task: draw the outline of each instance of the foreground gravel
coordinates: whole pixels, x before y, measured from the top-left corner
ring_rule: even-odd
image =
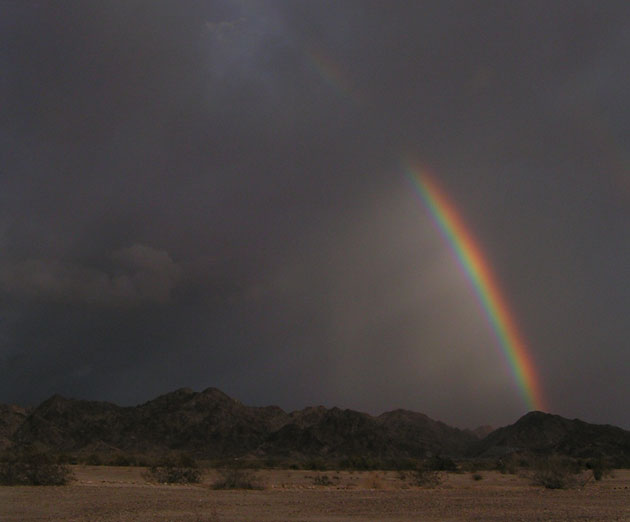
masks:
[[[119,468],[83,468],[77,470],[77,482],[65,487],[0,487],[0,522],[50,521],[102,522],[125,521],[217,522],[240,521],[417,521],[591,521],[630,521],[630,471],[615,471],[615,477],[597,483],[592,481],[580,489],[548,490],[531,486],[527,478],[486,472],[482,480],[472,481],[470,474],[449,475],[439,487],[432,489],[412,487],[392,473],[337,473],[332,478],[336,485],[325,487],[313,486],[317,473],[293,471],[264,472],[259,474],[266,488],[259,491],[216,491],[209,488],[210,477],[200,486],[149,485],[142,477],[139,470]]]

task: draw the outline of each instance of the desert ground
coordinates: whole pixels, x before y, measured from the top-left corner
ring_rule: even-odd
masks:
[[[591,520],[630,521],[630,470],[616,470],[613,475],[598,482],[590,480],[579,488],[553,491],[532,485],[526,474],[503,475],[495,471],[478,472],[483,477],[474,481],[472,473],[443,473],[441,485],[431,489],[414,486],[409,477],[394,471],[355,472],[341,471],[266,470],[256,472],[263,490],[213,490],[211,484],[217,479],[214,470],[204,474],[202,482],[196,485],[169,485],[150,483],[144,477],[142,468],[94,466],[73,466],[75,479],[70,485],[57,487],[0,487],[0,522],[46,521],[89,522],[140,521],[203,522],[254,521],[482,521],[586,521]]]

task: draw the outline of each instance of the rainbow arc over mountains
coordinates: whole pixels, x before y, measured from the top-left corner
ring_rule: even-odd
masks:
[[[491,268],[478,244],[460,216],[455,207],[429,172],[415,166],[410,161],[404,160],[403,165],[406,176],[412,184],[455,254],[461,266],[471,283],[501,347],[504,356],[516,381],[523,399],[529,408],[535,410],[546,410],[545,400],[532,357],[492,272]]]
[[[506,300],[505,300],[491,268],[480,247],[452,202],[427,170],[416,166],[414,162],[403,156],[401,160],[405,175],[413,186],[415,191],[428,209],[432,217],[456,256],[461,267],[472,285],[489,323],[497,339],[507,364],[516,382],[521,395],[529,410],[547,410],[546,402],[533,359]],[[307,54],[312,65],[321,78],[339,94],[355,102],[359,101],[358,92],[348,80],[341,67],[323,51],[313,48]]]

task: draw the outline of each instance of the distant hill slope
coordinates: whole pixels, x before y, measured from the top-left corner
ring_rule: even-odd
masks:
[[[15,433],[28,417],[29,411],[28,409],[13,405],[0,404],[0,451],[12,445],[12,439]]]
[[[291,413],[291,421],[277,431],[270,434],[261,447],[262,453],[284,456],[294,456],[302,454],[325,457],[364,457],[383,460],[388,459],[421,458],[439,453],[452,456],[461,455],[477,437],[470,433],[433,420],[422,414],[403,410],[397,410],[374,417],[364,413],[336,408],[329,409],[321,408],[309,409]]]
[[[396,410],[375,416],[347,409],[312,407],[289,413],[276,406],[249,407],[212,387],[201,392],[180,389],[137,406],[123,407],[111,403],[69,399],[55,395],[30,411],[19,407],[0,405],[0,450],[13,446],[35,446],[56,452],[85,456],[93,454],[109,457],[119,454],[157,456],[173,450],[186,452],[198,458],[218,459],[247,457],[300,459],[317,458],[338,460],[359,458],[377,460],[420,458],[436,455],[456,457],[496,457],[516,451],[534,453],[556,453],[585,458],[606,456],[630,463],[630,432],[612,426],[591,424],[539,412],[531,412],[513,424],[493,431],[481,440],[478,436],[488,431],[487,427],[472,431],[454,428],[420,413],[404,410]]]
[[[208,457],[219,457],[245,454],[255,450],[268,433],[284,425],[290,417],[278,407],[257,408],[245,406],[216,389],[210,388],[200,393],[185,389],[181,389],[135,407],[122,407],[109,403],[66,399],[57,395],[50,398],[35,409],[13,436],[14,442],[19,445],[36,444],[69,453],[110,452],[128,452],[142,454],[154,454],[169,450],[184,450]]]
[[[554,453],[582,458],[605,457],[630,460],[630,432],[614,426],[591,424],[577,419],[571,420],[555,415],[539,412],[530,412],[511,425],[494,430],[478,444],[474,452],[478,456],[490,456],[503,454],[515,451],[526,451],[531,453],[544,454]]]
[[[484,438],[491,433],[494,429],[492,426],[488,425],[483,425],[478,427],[471,431],[480,439]]]
[[[199,457],[214,458],[253,456],[261,457],[322,458],[364,457],[378,459],[420,458],[437,453],[454,456],[461,455],[476,438],[472,433],[445,425],[418,413],[398,410],[375,417],[364,413],[336,408],[313,407],[288,414],[276,406],[260,407],[246,406],[216,389],[211,388],[199,393],[186,389],[181,389],[134,407],[121,407],[111,403],[68,399],[55,395],[35,408],[12,433],[10,440],[17,445],[36,445],[65,453],[80,454],[121,452],[152,455],[171,450],[184,450]]]

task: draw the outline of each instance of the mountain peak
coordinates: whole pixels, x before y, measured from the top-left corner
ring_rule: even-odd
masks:
[[[576,419],[570,420],[558,415],[537,411],[533,411],[524,415],[513,424],[495,430],[482,440],[476,455],[481,456],[489,456],[515,452],[527,452],[541,454],[555,453],[583,458],[588,458],[602,456],[628,458],[627,452],[630,447],[630,432],[612,426],[592,424]]]
[[[581,458],[604,456],[621,461],[630,459],[630,432],[611,426],[597,425],[538,411],[526,413],[513,424],[493,431],[480,441],[478,439],[492,429],[486,425],[473,431],[454,428],[420,413],[398,408],[375,417],[366,413],[333,407],[315,406],[288,414],[277,406],[255,407],[245,405],[212,386],[200,393],[183,387],[137,406],[121,407],[111,403],[71,399],[55,394],[31,411],[0,406],[0,448],[36,444],[54,451],[80,455],[92,452],[128,452],[134,454],[157,455],[176,448],[200,458],[272,457],[343,459],[360,456],[373,459],[418,459],[434,453],[456,457],[469,456],[492,457],[514,452],[553,453]]]
[[[208,397],[212,397],[216,399],[227,400],[235,402],[241,402],[229,396],[222,391],[215,387],[208,387],[201,392],[201,395]]]

